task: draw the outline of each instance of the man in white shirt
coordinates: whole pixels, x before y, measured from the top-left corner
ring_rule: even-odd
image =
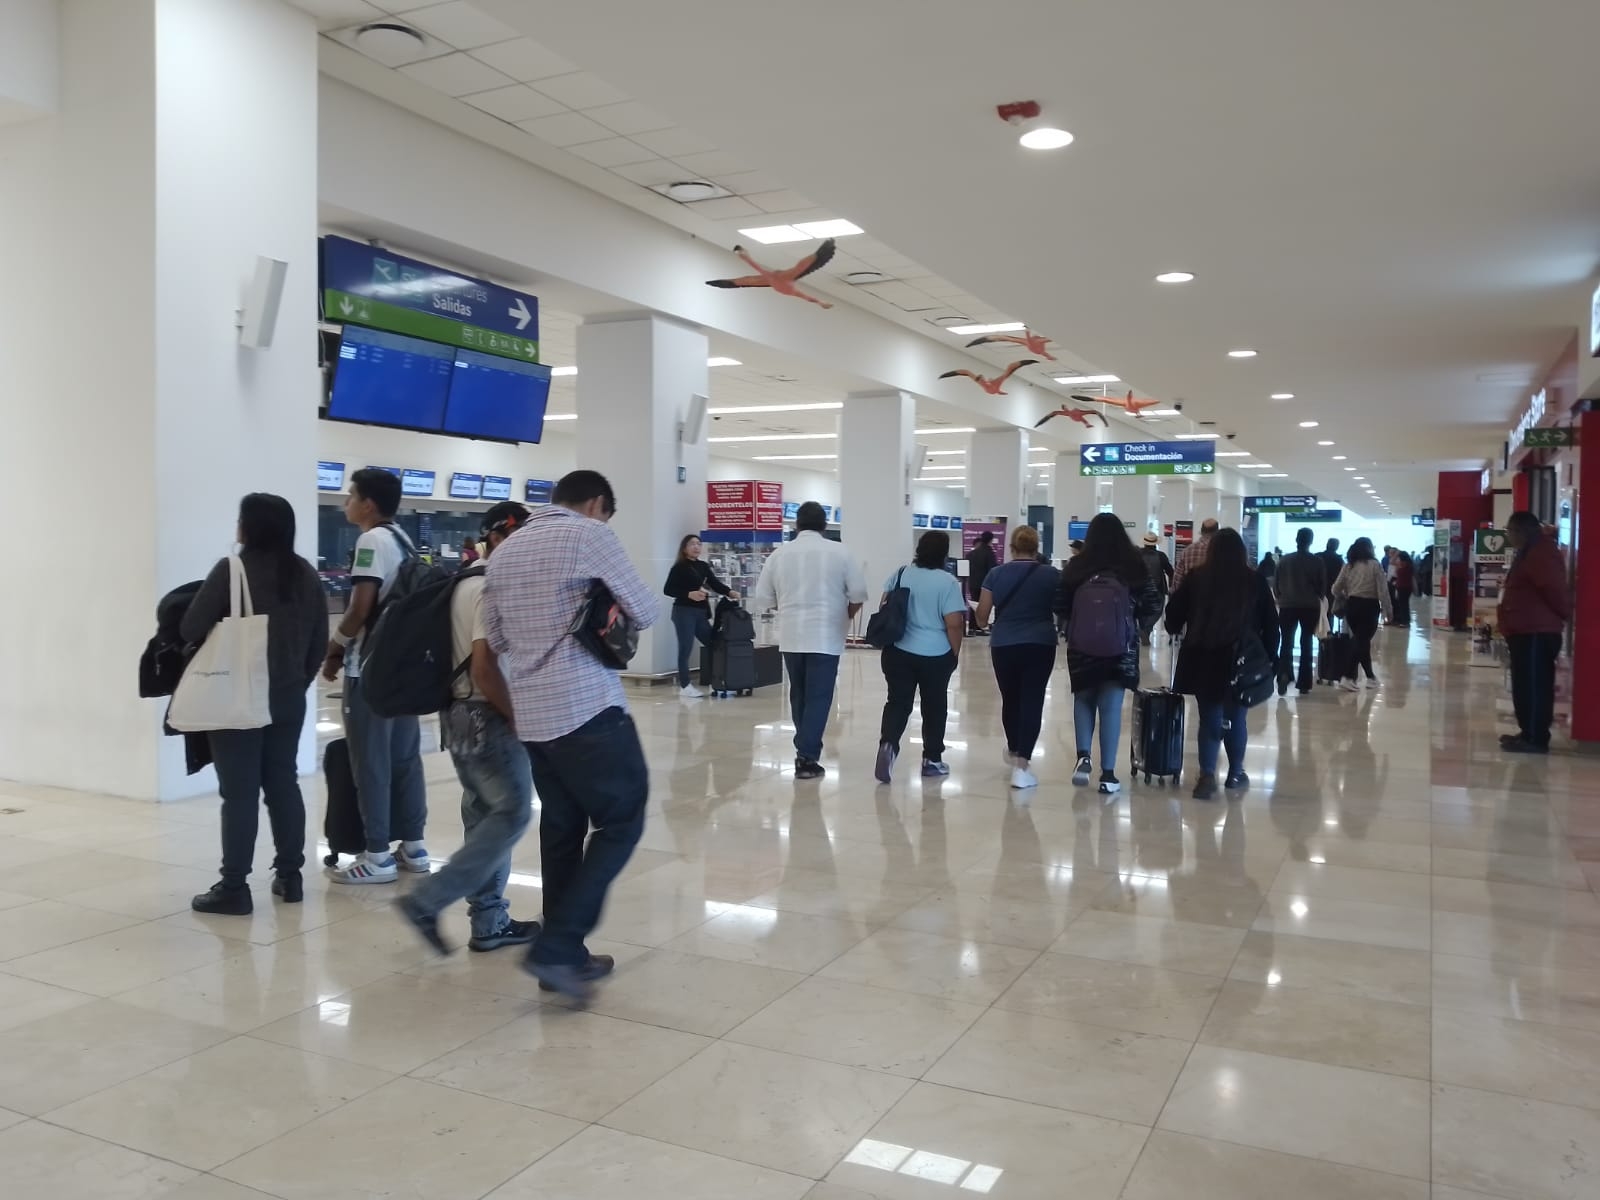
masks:
[[[510,873],[512,852],[530,822],[533,785],[528,753],[515,732],[511,698],[499,662],[489,645],[485,617],[485,565],[480,562],[457,577],[451,596],[452,660],[458,667],[452,686],[452,702],[440,715],[441,734],[463,788],[461,811],[465,841],[441,869],[429,875],[395,904],[424,938],[443,955],[451,951],[438,929],[438,916],[447,906],[467,898],[471,927],[470,950],[483,951],[531,943],[540,932],[539,923],[512,919],[504,890]],[[518,502],[506,501],[493,506],[484,516],[486,555],[490,555],[528,520],[528,510]]]
[[[351,865],[328,872],[335,884],[384,884],[396,882],[399,868],[423,874],[429,870],[429,858],[422,838],[426,820],[426,795],[420,753],[420,726],[416,716],[380,717],[371,710],[361,689],[360,664],[364,635],[375,622],[378,609],[391,590],[402,563],[417,553],[409,538],[393,523],[401,498],[401,480],[383,469],[368,467],[353,473],[345,506],[346,519],[363,530],[356,543],[349,605],[329,644],[323,675],[331,682],[344,667],[343,716],[366,838],[365,850]],[[402,842],[398,855],[391,854],[392,834]]]
[[[849,620],[859,612],[868,595],[862,570],[842,545],[825,538],[826,514],[818,502],[805,502],[797,511],[795,539],[778,547],[766,561],[753,594],[753,605],[757,612],[778,609],[778,640],[790,681],[791,714],[795,725],[795,777],[800,780],[820,778],[825,772],[819,761]]]

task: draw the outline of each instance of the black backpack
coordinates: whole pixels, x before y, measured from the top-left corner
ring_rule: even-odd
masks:
[[[904,636],[909,620],[910,589],[901,585],[905,568],[903,566],[897,573],[893,587],[889,589],[879,609],[870,616],[863,639],[873,647],[883,649],[894,645]]]
[[[453,685],[470,664],[470,660],[457,664],[453,658],[452,604],[455,587],[464,580],[483,577],[485,568],[475,567],[453,574],[417,561],[425,570],[412,573],[407,590],[400,595],[402,579],[397,577],[390,596],[385,601],[375,626],[364,638],[360,678],[362,691],[371,710],[380,717],[417,716],[438,712],[450,704]]]

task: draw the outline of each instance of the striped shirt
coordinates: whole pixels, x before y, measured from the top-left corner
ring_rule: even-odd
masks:
[[[486,639],[499,658],[510,693],[518,738],[528,742],[549,742],[574,731],[610,707],[627,708],[619,674],[603,665],[566,632],[594,580],[603,581],[634,625],[647,628],[658,619],[661,603],[630,562],[616,534],[606,524],[552,504],[537,510],[525,525],[498,547],[490,557],[484,596]]]
[[[1206,534],[1197,539],[1180,553],[1175,567],[1171,584],[1171,591],[1176,592],[1189,572],[1202,565],[1208,560],[1211,541],[1214,534]]]

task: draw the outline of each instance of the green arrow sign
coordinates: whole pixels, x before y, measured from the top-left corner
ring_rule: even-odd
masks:
[[[1570,447],[1578,444],[1577,427],[1548,427],[1546,428],[1530,428],[1525,433],[1523,443],[1525,448],[1547,448]]]
[[[528,362],[539,362],[538,343],[535,341],[333,289],[324,291],[324,313],[330,319],[369,327]]]
[[[1080,463],[1080,477],[1103,476],[1176,475],[1212,475],[1215,470],[1214,463],[1206,462],[1176,463],[1168,462],[1148,462],[1133,464]]]

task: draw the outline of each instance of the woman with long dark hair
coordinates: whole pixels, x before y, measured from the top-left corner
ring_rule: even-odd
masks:
[[[1098,788],[1101,795],[1113,795],[1121,789],[1114,767],[1120,739],[1124,691],[1137,688],[1139,681],[1139,653],[1138,618],[1160,611],[1161,597],[1120,519],[1112,513],[1100,513],[1090,521],[1082,551],[1065,564],[1055,607],[1058,618],[1065,626],[1069,675],[1074,698],[1074,722],[1077,751],[1073,785],[1087,786],[1092,772],[1091,750],[1098,721],[1101,772]]]
[[[949,554],[949,534],[930,530],[920,536],[913,563],[892,573],[884,584],[883,604],[898,587],[909,591],[905,628],[899,640],[883,649],[881,663],[887,686],[874,774],[879,783],[889,783],[915,699],[920,695],[923,746],[921,776],[940,777],[949,775],[949,766],[943,760],[950,678],[957,666],[969,612],[958,580],[944,568]]]
[[[1401,628],[1409,628],[1411,621],[1411,604],[1415,586],[1415,571],[1413,557],[1407,552],[1397,550],[1393,575],[1393,618],[1391,623]]]
[[[1352,543],[1347,555],[1347,561],[1333,585],[1334,611],[1341,611],[1352,635],[1354,652],[1348,676],[1338,685],[1346,691],[1358,691],[1358,672],[1364,672],[1366,681],[1375,687],[1378,682],[1372,668],[1371,647],[1379,626],[1380,613],[1385,620],[1393,620],[1393,609],[1388,580],[1376,557],[1371,539],[1363,537]]]
[[[194,911],[243,916],[254,908],[246,880],[252,868],[261,802],[264,794],[275,846],[273,894],[290,903],[302,900],[306,813],[298,781],[297,753],[306,713],[307,693],[321,666],[328,635],[328,612],[320,579],[311,564],[294,552],[296,524],[292,506],[281,496],[256,492],[241,498],[236,537],[254,612],[268,617],[269,725],[259,729],[212,731],[208,736],[222,799],[222,857],[220,882],[190,902]],[[230,611],[230,564],[225,557],[212,569],[181,623],[181,633],[186,642],[198,645]]]
[[[698,536],[691,534],[682,537],[674,564],[670,569],[663,591],[673,599],[672,618],[678,642],[677,682],[683,698],[696,699],[704,695],[691,681],[690,662],[696,643],[709,646],[712,632],[708,597],[711,592],[737,601],[739,596],[718,579],[709,565],[702,560],[702,543]]]
[[[1172,635],[1182,635],[1173,690],[1196,697],[1199,714],[1198,745],[1201,773],[1193,793],[1195,799],[1211,799],[1216,793],[1219,750],[1225,746],[1228,765],[1225,788],[1241,791],[1250,783],[1243,766],[1247,743],[1246,708],[1231,695],[1240,641],[1251,630],[1259,637],[1269,659],[1277,655],[1280,621],[1268,578],[1252,567],[1239,532],[1227,527],[1213,537],[1206,562],[1190,572],[1166,605],[1166,628]]]

